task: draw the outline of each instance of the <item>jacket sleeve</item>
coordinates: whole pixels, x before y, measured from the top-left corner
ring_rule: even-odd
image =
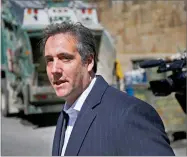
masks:
[[[119,126],[119,137],[118,141],[120,141],[120,145],[118,148],[119,155],[140,156],[144,155],[147,156],[171,156],[175,155],[171,147],[170,148],[170,143],[168,138],[165,132],[165,129],[162,121],[160,117],[154,108],[150,105],[146,103],[141,101],[137,101],[137,103],[132,105],[128,110],[124,112],[120,121]]]

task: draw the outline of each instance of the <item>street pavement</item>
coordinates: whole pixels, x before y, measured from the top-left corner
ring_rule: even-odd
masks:
[[[50,156],[51,154],[53,137],[55,129],[55,123],[50,125],[46,125],[37,127],[36,124],[38,125],[38,123],[35,123],[38,117],[38,122],[40,122],[45,119],[44,123],[47,124],[48,122],[51,123],[50,117],[46,117],[46,119],[40,117],[40,116],[36,115],[36,118],[32,118],[32,123],[34,122],[35,125],[31,124],[29,120],[23,118],[18,116],[7,118],[2,117],[1,122],[1,155],[6,156]]]
[[[38,115],[37,115],[25,118],[26,117],[18,116],[17,115],[7,118],[2,117],[1,120],[1,155],[4,156],[51,156],[52,144],[55,127],[58,114],[53,114],[49,115],[50,114],[42,116]],[[180,140],[175,142],[171,144],[173,148],[176,155],[179,156],[186,156],[187,141],[185,138],[184,140]]]

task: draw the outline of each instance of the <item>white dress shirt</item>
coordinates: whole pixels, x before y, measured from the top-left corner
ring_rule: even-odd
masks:
[[[96,79],[96,77],[94,77],[94,78],[86,89],[78,98],[73,104],[69,109],[69,107],[67,103],[65,103],[64,108],[63,110],[69,115],[69,119],[66,131],[65,130],[65,135],[64,142],[61,154],[61,156],[64,156],[65,152],[70,136],[73,129],[73,127],[77,118],[78,114],[80,111],[84,102],[86,99],[92,88],[95,83]]]

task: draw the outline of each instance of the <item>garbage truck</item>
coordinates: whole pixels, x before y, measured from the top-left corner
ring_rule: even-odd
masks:
[[[7,116],[13,113],[17,113],[21,111],[26,115],[33,114],[41,114],[46,113],[59,112],[62,110],[62,106],[65,102],[65,100],[56,96],[55,92],[51,86],[46,73],[46,67],[42,51],[40,45],[44,28],[51,23],[58,23],[65,21],[80,22],[91,30],[95,38],[98,54],[98,69],[97,74],[101,74],[107,81],[111,85],[115,84],[113,77],[113,66],[116,59],[116,53],[113,41],[110,35],[98,20],[96,7],[92,4],[86,3],[79,1],[53,1],[55,0],[42,1],[38,0],[34,1],[6,0],[2,0],[2,18],[1,41],[1,109],[3,116]]]

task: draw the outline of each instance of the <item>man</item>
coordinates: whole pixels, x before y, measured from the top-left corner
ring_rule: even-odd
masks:
[[[97,68],[97,55],[94,42],[94,39],[89,29],[79,23],[73,24],[63,22],[60,24],[54,24],[47,27],[44,32],[44,47],[47,73],[50,81],[58,97],[63,97],[66,101],[65,105],[59,117],[54,138],[53,145],[52,155],[57,156],[69,155],[74,156],[76,155],[85,156],[123,155],[165,155],[169,156],[174,154],[169,144],[169,141],[164,130],[164,127],[162,122],[156,111],[148,104],[136,98],[130,96],[108,85],[102,76],[97,76],[95,75]]]

